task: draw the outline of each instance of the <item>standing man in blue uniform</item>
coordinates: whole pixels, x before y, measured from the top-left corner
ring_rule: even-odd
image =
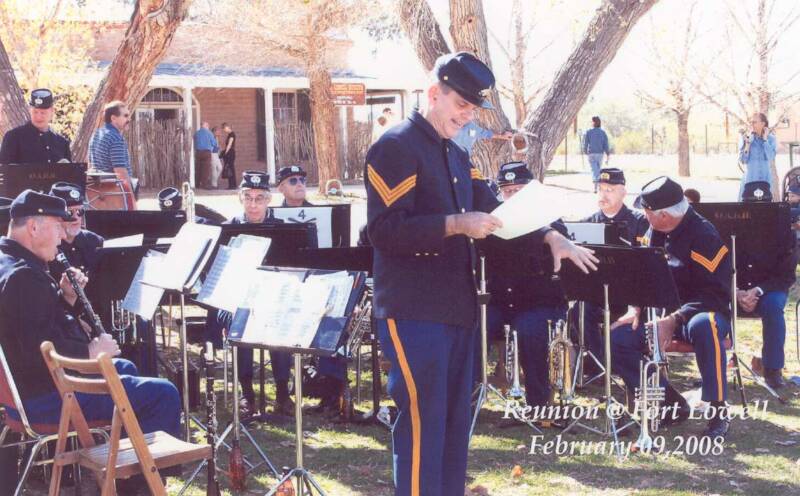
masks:
[[[435,79],[427,90],[427,108],[387,131],[368,151],[365,172],[368,201],[368,234],[374,248],[374,312],[382,348],[391,365],[387,387],[400,412],[393,428],[394,475],[397,495],[463,495],[466,475],[474,335],[477,315],[476,254],[473,239],[484,238],[500,227],[500,220],[487,213],[499,205],[479,171],[471,165],[465,151],[451,141],[465,124],[473,119],[477,106],[491,106],[486,99],[495,81],[491,70],[471,54],[464,52],[440,56],[433,71]],[[549,244],[559,267],[561,258],[570,258],[582,269],[593,265],[594,256],[549,228],[538,231],[539,239]]]
[[[591,169],[593,183],[596,192],[598,187],[599,177],[604,153],[608,159],[610,155],[610,148],[607,134],[601,127],[601,119],[597,116],[592,116],[592,123],[593,127],[585,133],[583,145],[583,152],[587,155]]]
[[[269,175],[260,171],[244,171],[239,188],[239,198],[243,205],[243,213],[222,224],[277,224],[284,222],[280,219],[276,219],[269,205],[272,198],[269,187]],[[271,351],[270,356],[273,375],[276,383],[276,399],[275,412],[286,415],[294,415],[294,405],[289,396],[289,383],[292,357],[287,353]],[[253,387],[253,348],[238,348],[238,377],[243,392],[240,402],[243,417],[255,413],[255,393]],[[210,311],[207,318],[206,331],[209,340],[221,344],[222,331],[229,329],[233,316],[227,311]]]
[[[740,311],[760,316],[762,321],[762,361],[764,369],[764,378],[768,385],[775,389],[786,386],[782,374],[785,363],[784,351],[786,328],[784,310],[788,297],[788,292],[796,279],[795,271],[798,261],[795,237],[788,225],[776,226],[779,230],[773,243],[777,250],[761,250],[754,252],[747,250],[737,250],[737,300]],[[743,201],[748,202],[772,202],[768,182],[753,182],[746,185],[743,194]]]
[[[486,254],[487,288],[491,296],[487,314],[487,331],[490,336],[502,336],[503,325],[507,324],[518,333],[519,359],[524,374],[526,401],[529,406],[546,406],[550,397],[550,390],[547,361],[549,340],[548,322],[555,323],[566,318],[566,299],[560,287],[552,278],[552,267],[543,266],[543,254],[534,252],[536,245],[532,234],[507,241],[493,236],[479,242],[479,248]],[[511,162],[502,165],[498,170],[497,182],[504,201],[509,199],[534,178],[524,162]],[[480,333],[476,333],[475,350],[475,369],[479,372],[481,364]],[[565,234],[566,229],[561,221],[550,225]]]
[[[31,118],[29,122],[7,132],[3,138],[0,147],[0,163],[56,163],[62,161],[71,162],[71,154],[68,141],[62,136],[52,131],[50,125],[54,115],[54,98],[51,90],[43,88],[32,90],[29,103]]]
[[[724,340],[730,331],[731,263],[727,248],[713,225],[694,211],[684,196],[680,184],[663,175],[646,184],[637,200],[637,206],[642,206],[651,228],[645,237],[646,245],[665,249],[676,286],[681,306],[657,322],[662,350],[673,338],[692,343],[702,379],[702,400],[710,403],[713,415],[703,435],[713,438],[726,436],[730,424],[726,409],[727,387],[727,364]],[[639,309],[633,308],[627,314],[618,320],[612,333],[612,369],[621,376],[630,392],[639,386],[640,362],[644,357],[642,350],[646,348],[644,332]],[[688,408],[682,396],[664,379],[663,384],[666,388],[666,406],[675,408],[676,415],[667,416],[666,421],[686,419]]]

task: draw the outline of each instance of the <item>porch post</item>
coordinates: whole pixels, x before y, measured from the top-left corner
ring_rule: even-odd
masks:
[[[186,86],[182,88],[182,91],[185,129],[186,129],[187,142],[184,148],[188,152],[189,166],[189,182],[193,189],[195,186],[195,162],[193,144],[193,123],[192,100],[192,87]]]
[[[273,183],[276,179],[275,143],[275,128],[273,108],[273,89],[270,87],[264,87],[264,105],[265,127],[266,151],[267,171]]]

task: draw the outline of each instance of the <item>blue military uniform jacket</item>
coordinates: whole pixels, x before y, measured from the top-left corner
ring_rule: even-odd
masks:
[[[26,399],[56,391],[54,384],[39,350],[42,341],[50,340],[60,354],[75,358],[88,358],[89,337],[82,329],[75,318],[76,308],[69,306],[60,296],[58,285],[48,273],[46,264],[16,241],[2,236],[0,240],[0,343],[8,361],[22,398]]]
[[[625,234],[625,240],[632,246],[638,246],[642,244],[642,238],[648,230],[650,226],[646,218],[642,212],[636,210],[632,210],[623,204],[621,210],[613,217],[608,217],[601,210],[592,215],[581,220],[581,222],[619,224],[622,230]]]
[[[100,256],[97,250],[103,246],[103,238],[95,233],[84,229],[76,236],[72,243],[63,240],[59,248],[66,256],[71,266],[78,268],[83,271],[89,278],[100,262]],[[59,262],[55,261],[49,264],[51,274],[57,282],[63,273],[63,266]]]
[[[0,148],[0,163],[55,163],[63,159],[71,160],[71,154],[68,140],[50,130],[42,132],[28,121],[28,123],[8,131],[3,138]]]
[[[712,224],[689,207],[688,211],[678,226],[671,233],[664,233],[650,229],[645,236],[642,244],[646,246],[663,247],[667,253],[669,266],[676,284],[681,305],[679,312],[686,322],[698,313],[714,311],[729,318],[730,313],[732,270],[729,249],[723,242],[717,230]]]
[[[375,317],[429,321],[468,328],[474,328],[477,312],[475,270],[477,258],[474,243],[464,235],[445,237],[445,219],[447,215],[476,211],[491,212],[499,203],[476,168],[472,166],[465,151],[447,139],[443,139],[420,113],[414,112],[409,118],[386,132],[368,151],[365,172],[368,201],[368,236],[374,248],[374,282],[373,305]]]

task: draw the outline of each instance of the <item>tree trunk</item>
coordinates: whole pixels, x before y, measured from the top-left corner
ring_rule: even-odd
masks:
[[[0,40],[0,139],[9,130],[25,123],[29,117],[26,104],[23,97],[23,93],[18,82],[1,38]]]
[[[334,120],[337,116],[331,97],[331,78],[329,73],[325,68],[315,67],[309,70],[310,93],[312,121],[312,127],[314,135],[314,145],[319,176],[319,193],[325,193],[325,183],[330,179],[341,179],[336,149],[336,137],[334,125]]]
[[[442,34],[439,26],[431,9],[426,0],[400,0],[398,6],[400,22],[404,32],[410,41],[421,63],[426,71],[431,71],[437,58],[443,54],[451,52]]]
[[[102,122],[102,109],[105,104],[114,100],[124,101],[132,111],[146,93],[151,77],[170,45],[177,29],[185,17],[192,0],[139,0],[133,14],[124,38],[117,51],[107,74],[101,82],[93,100],[87,109],[82,122],[72,146],[72,158],[77,161],[86,161],[88,144],[94,131]]]
[[[450,32],[457,51],[467,51],[472,53],[492,69],[491,58],[489,52],[487,32],[482,0],[450,0]],[[494,140],[481,140],[476,143],[471,156],[473,163],[488,177],[494,176],[500,164],[510,159],[510,150],[506,142]],[[498,92],[495,88],[491,93],[490,100],[494,106],[494,110],[482,110],[478,112],[477,119],[482,127],[498,133],[511,129],[511,125],[502,109]]]
[[[597,11],[582,40],[559,71],[541,103],[526,119],[526,130],[531,134],[528,155],[528,159],[533,173],[541,179],[550,163],[555,152],[573,120],[606,67],[613,59],[618,50],[635,24],[658,0],[606,0]]]
[[[689,113],[688,109],[681,112],[676,112],[678,131],[678,158],[679,162],[678,167],[678,175],[682,177],[690,177],[690,145],[688,127]]]
[[[523,23],[524,11],[520,0],[514,0],[512,6],[512,16],[514,20],[514,30],[513,34],[514,42],[514,55],[511,61],[511,69],[513,101],[516,115],[516,128],[522,128],[527,113],[525,77],[526,43]]]

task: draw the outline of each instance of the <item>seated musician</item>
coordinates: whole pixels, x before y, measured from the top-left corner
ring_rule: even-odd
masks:
[[[534,267],[526,262],[531,258],[526,247],[532,245],[532,234],[508,241],[490,237],[479,243],[486,257],[487,288],[491,296],[487,311],[487,339],[503,336],[504,325],[509,325],[518,332],[519,360],[524,376],[527,405],[544,407],[548,402],[550,394],[547,360],[549,339],[548,321],[553,323],[566,317],[566,299],[559,286],[551,278],[550,263],[536,263]],[[508,200],[534,178],[524,162],[511,162],[502,165],[498,170],[497,182],[503,200]],[[474,366],[477,381],[480,377],[481,357],[481,333],[476,333]],[[555,223],[551,227],[563,229],[563,224]]]
[[[650,227],[642,211],[630,209],[624,202],[627,193],[625,176],[623,170],[616,168],[602,168],[599,174],[597,193],[598,212],[581,220],[581,222],[612,224],[617,224],[623,236],[620,240],[623,244],[630,246],[640,246],[642,238]],[[584,341],[587,348],[601,363],[605,363],[605,350],[601,328],[603,320],[603,308],[598,305],[586,302],[584,306]],[[600,371],[594,360],[585,360],[586,372],[591,375]],[[612,307],[612,319],[625,313],[626,308]],[[571,322],[577,322],[577,306],[571,310]]]
[[[91,277],[100,260],[98,249],[102,247],[104,241],[102,237],[93,232],[83,228],[84,217],[85,213],[84,206],[84,189],[75,184],[66,182],[57,182],[51,186],[49,194],[64,200],[74,220],[63,222],[65,236],[58,249],[65,254],[71,266],[80,269],[87,277]],[[60,278],[64,270],[62,265],[58,262],[49,263],[51,274],[55,280]]]
[[[728,250],[714,226],[694,211],[685,198],[681,186],[664,175],[646,184],[636,202],[641,205],[651,226],[643,241],[643,245],[665,248],[671,271],[677,287],[681,306],[657,322],[659,342],[663,350],[674,338],[692,344],[702,379],[702,400],[710,403],[711,409],[706,418],[711,417],[703,435],[713,438],[726,436],[730,425],[726,408],[727,386],[727,363],[724,341],[730,330],[730,286],[732,271]],[[640,361],[645,358],[642,351],[647,348],[641,309],[631,308],[628,313],[616,322],[612,334],[612,370],[621,376],[630,392],[640,385]],[[662,384],[666,389],[664,424],[685,420],[688,415],[688,406],[684,398],[663,378]]]
[[[176,187],[167,187],[158,192],[157,197],[160,211],[179,211],[183,209],[183,195]],[[194,223],[209,225],[218,225],[226,219],[219,212],[195,202]]]
[[[260,171],[244,171],[239,190],[239,197],[244,209],[242,214],[231,219],[223,224],[277,224],[284,222],[280,219],[276,219],[269,205],[271,198],[269,186],[269,175]],[[289,385],[292,358],[289,353],[270,351],[272,371],[276,384],[276,399],[275,412],[286,415],[294,415],[294,405],[289,396]],[[255,393],[253,387],[253,349],[241,347],[238,351],[238,375],[243,397],[239,400],[243,418],[255,414]],[[207,340],[220,345],[223,332],[229,328],[233,316],[227,311],[210,311],[207,318],[206,329]]]
[[[787,301],[789,288],[796,282],[795,270],[798,260],[795,244],[795,238],[790,229],[785,229],[785,235],[776,241],[779,248],[777,252],[737,250],[737,297],[738,307],[741,312],[754,314],[762,318],[762,361],[764,369],[764,380],[773,388],[779,388],[785,385],[782,375],[786,329],[784,310]],[[772,202],[772,197],[768,182],[754,182],[744,185],[743,202]]]
[[[277,184],[278,190],[284,197],[281,207],[293,207],[314,206],[306,200],[306,181],[307,173],[298,165],[281,167],[277,174]]]
[[[74,358],[95,358],[102,352],[116,357],[120,351],[115,341],[106,333],[92,339],[87,332],[87,324],[77,317],[77,295],[64,273],[58,283],[48,273],[46,264],[55,258],[59,244],[64,237],[64,223],[73,220],[63,199],[26,190],[15,199],[10,208],[11,220],[7,237],[0,238],[0,342],[19,390],[29,421],[34,424],[57,424],[60,417],[61,401],[39,349],[42,342],[51,340],[60,354]],[[177,389],[165,379],[138,377],[136,368],[130,361],[114,359],[115,366],[144,433],[164,430],[176,437],[180,435],[180,401]],[[114,404],[110,396],[77,393],[77,399],[88,421],[111,420]],[[83,287],[88,279],[79,269],[72,269],[79,284]],[[17,412],[8,412],[13,418]]]

